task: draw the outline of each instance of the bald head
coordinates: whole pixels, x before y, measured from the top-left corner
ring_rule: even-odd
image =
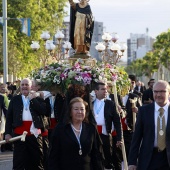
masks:
[[[30,91],[31,91],[32,81],[28,78],[23,78],[25,79],[21,80],[20,87],[21,92],[24,96],[28,96]]]
[[[153,96],[156,103],[161,107],[165,106],[169,101],[170,88],[169,83],[163,80],[160,80],[154,84],[153,89]]]

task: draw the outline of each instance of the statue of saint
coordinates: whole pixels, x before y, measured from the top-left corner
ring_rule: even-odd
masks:
[[[76,54],[84,54],[88,53],[90,48],[93,31],[94,23],[92,14],[91,9],[89,3],[88,5],[89,0],[79,0],[79,3],[76,3],[72,1],[74,0],[69,0],[70,6],[71,4],[70,17],[70,41],[72,44],[72,45],[76,52]]]

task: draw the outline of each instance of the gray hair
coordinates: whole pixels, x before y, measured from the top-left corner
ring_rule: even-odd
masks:
[[[25,78],[21,80],[20,85],[21,85],[24,80],[27,80],[29,85],[31,86],[32,85],[32,81],[28,78]]]
[[[155,84],[154,82],[153,89],[154,89],[157,84],[164,84],[168,91],[170,92],[170,86],[168,82],[164,80],[158,80]]]

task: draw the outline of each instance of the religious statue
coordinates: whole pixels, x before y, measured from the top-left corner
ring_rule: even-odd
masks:
[[[76,3],[72,1],[74,0],[69,0],[70,6],[71,4],[70,15],[70,41],[72,44],[76,52],[76,54],[86,54],[88,53],[90,48],[93,31],[94,23],[92,14],[91,9],[89,3],[88,5],[89,0],[79,0],[79,3]]]

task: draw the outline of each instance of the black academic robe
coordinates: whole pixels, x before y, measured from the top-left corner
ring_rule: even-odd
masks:
[[[82,129],[81,133],[80,140],[82,151],[82,155],[79,154],[79,150],[80,150],[78,141],[74,133],[70,124],[67,124],[59,123],[56,127],[54,131],[53,135],[51,139],[51,143],[49,157],[48,165],[49,170],[66,170],[70,169],[71,170],[101,170],[103,169],[100,158],[99,152],[99,148],[97,147],[97,143],[96,139],[97,133],[95,126],[91,124],[83,122],[82,125]]]

